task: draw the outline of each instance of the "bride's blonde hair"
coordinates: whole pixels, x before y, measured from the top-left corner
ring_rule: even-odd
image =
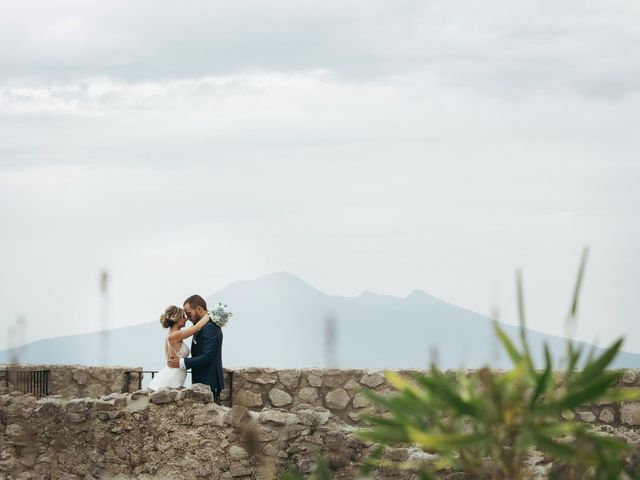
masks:
[[[160,321],[161,325],[165,328],[170,328],[181,319],[184,315],[184,311],[182,308],[172,305],[165,309],[165,311],[160,317]]]

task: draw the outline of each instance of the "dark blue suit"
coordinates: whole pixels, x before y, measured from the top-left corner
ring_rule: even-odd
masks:
[[[191,353],[191,357],[184,360],[186,369],[191,369],[192,379],[192,383],[200,383],[209,385],[215,397],[219,396],[219,392],[224,388],[224,384],[222,360],[222,346],[223,336],[221,328],[217,325],[210,321],[198,332],[194,336],[192,340]]]

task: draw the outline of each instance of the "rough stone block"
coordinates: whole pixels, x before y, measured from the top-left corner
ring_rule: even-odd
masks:
[[[277,407],[281,407],[292,403],[292,397],[286,392],[277,388],[275,388],[269,391],[269,398],[272,404]]]
[[[380,373],[368,373],[363,375],[359,382],[371,388],[379,387],[378,386],[383,384],[386,380],[384,376]]]
[[[5,430],[5,434],[12,439],[16,439],[20,438],[24,435],[24,431],[22,425],[18,424],[9,424]]]
[[[298,416],[294,414],[286,412],[282,412],[273,410],[263,410],[259,415],[258,420],[262,423],[271,422],[275,424],[281,425],[290,424],[294,424],[299,422]]]
[[[213,394],[209,386],[204,384],[196,383],[185,389],[179,391],[177,396],[177,400],[191,400],[195,402],[208,403],[213,402]]]
[[[589,423],[595,423],[596,419],[596,417],[594,413],[589,411],[580,411],[582,412],[578,412],[578,417],[579,417],[581,421]]]
[[[612,410],[607,408],[605,408],[600,412],[599,419],[602,421],[608,424],[613,422],[615,418],[614,414]]]
[[[251,467],[244,464],[238,463],[233,463],[230,468],[230,472],[233,477],[239,477],[250,476],[252,472]]]
[[[303,423],[308,426],[315,427],[326,424],[329,420],[332,414],[328,411],[321,412],[313,410],[300,410],[297,414]]]
[[[325,404],[328,408],[341,410],[345,408],[348,404],[350,400],[348,393],[342,388],[338,388],[329,392],[325,398]]]
[[[631,426],[636,426],[640,425],[640,402],[632,402],[621,405],[621,423]]]
[[[129,397],[127,405],[123,410],[128,413],[133,413],[142,412],[148,409],[149,403],[149,397],[145,395],[146,396],[140,396],[134,400],[132,395],[131,399]]]
[[[331,388],[341,388],[348,382],[349,378],[349,374],[340,370],[327,370],[322,380],[324,386]]]
[[[162,389],[151,394],[149,398],[151,402],[157,405],[165,404],[174,402],[178,393],[176,390],[170,389]]]
[[[95,403],[94,399],[86,398],[79,399],[74,399],[70,400],[67,404],[67,417],[71,422],[76,423],[81,423],[87,419]]]
[[[249,458],[249,455],[245,449],[239,446],[234,445],[229,448],[229,455],[231,459],[236,461],[245,459]]]
[[[124,408],[127,403],[127,395],[122,393],[112,393],[102,397],[102,401],[113,401],[114,407],[117,409]]]
[[[39,416],[46,417],[51,417],[55,416],[59,414],[64,410],[64,406],[63,402],[59,399],[55,398],[47,398],[47,397],[38,401],[34,413]]]
[[[277,382],[277,378],[275,374],[264,374],[254,378],[249,378],[248,381],[254,383],[261,385],[267,385],[274,384]]]
[[[230,409],[226,407],[221,407],[214,403],[211,403],[206,405],[206,406],[202,412],[195,415],[193,419],[193,425],[196,427],[204,425],[208,425],[223,426],[226,415]]]
[[[144,397],[148,397],[152,392],[153,394],[153,390],[149,389],[144,389],[134,392],[128,396],[131,400],[139,400],[137,399]]]
[[[242,390],[234,395],[234,403],[244,406],[249,407],[261,407],[264,403],[261,395],[257,393],[252,392],[248,390]]]
[[[371,405],[371,401],[362,393],[356,393],[353,400],[353,407],[356,408],[365,408],[370,406]]]
[[[236,427],[240,425],[245,418],[248,418],[248,411],[246,407],[237,405],[234,405],[228,412],[224,419],[224,423]]]
[[[310,374],[307,377],[307,381],[311,387],[321,387],[322,385],[322,378],[320,375]]]
[[[88,376],[86,370],[83,370],[77,369],[73,371],[72,376],[73,380],[79,385],[86,385]]]
[[[561,415],[562,418],[569,421],[573,420],[575,418],[575,414],[572,411],[568,410],[566,411],[564,411]]]
[[[626,384],[635,384],[637,380],[637,372],[633,370],[626,370],[622,378],[623,383]]]
[[[318,400],[318,396],[316,388],[303,388],[298,392],[298,396],[301,401],[310,404],[315,404]]]
[[[285,388],[290,391],[294,391],[298,389],[300,377],[301,373],[300,370],[283,370],[278,373],[278,377],[280,381]]]
[[[357,381],[353,379],[349,379],[345,385],[344,384],[344,388],[347,390],[357,390],[362,389],[362,387]]]

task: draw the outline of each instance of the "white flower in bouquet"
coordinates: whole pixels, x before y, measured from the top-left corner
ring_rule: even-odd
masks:
[[[211,321],[221,327],[225,326],[232,315],[234,314],[230,312],[226,304],[219,303],[218,305],[214,307],[211,311],[208,312]]]

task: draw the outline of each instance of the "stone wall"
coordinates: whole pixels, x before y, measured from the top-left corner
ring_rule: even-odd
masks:
[[[213,404],[210,390],[202,384],[180,389],[155,392],[144,390],[131,393],[112,393],[98,397],[70,398],[58,395],[40,398],[15,392],[0,394],[0,478],[9,480],[102,478],[249,479],[272,480],[293,465],[307,472],[320,454],[328,458],[336,479],[353,477],[374,446],[355,437],[357,414],[372,407],[362,403],[359,389],[366,386],[384,394],[392,392],[380,371],[354,370],[296,370],[241,369],[229,372],[233,377],[233,408]],[[625,438],[630,443],[640,446],[640,401],[621,405],[594,405],[576,413],[579,419],[599,424],[595,428],[604,434]],[[417,466],[437,458],[414,447],[385,449],[383,458],[396,462],[409,462]],[[374,479],[393,478],[416,479],[411,470],[400,471],[379,469],[370,477]],[[544,478],[551,464],[539,455],[527,478]],[[638,371],[627,371],[621,385],[638,386]],[[252,410],[242,406],[242,402],[249,403]]]
[[[382,370],[352,369],[281,369],[259,368],[236,368],[225,370],[225,388],[221,395],[222,405],[240,405],[254,411],[273,408],[289,411],[298,408],[324,407],[347,424],[357,425],[361,414],[376,411],[367,398],[361,393],[362,389],[369,389],[386,396],[393,391],[384,376]],[[6,369],[49,369],[49,393],[69,398],[91,397],[96,398],[112,393],[132,392],[138,390],[142,368],[114,367],[91,367],[75,365],[22,365],[16,366],[0,365],[0,392],[9,393],[15,389],[10,380],[8,389],[6,385]],[[588,406],[573,414],[584,422],[617,426],[640,426],[640,417],[627,407],[616,404],[602,403]],[[640,370],[626,370],[618,387],[640,388]],[[426,373],[426,370],[398,370],[399,374]],[[467,370],[468,375],[473,374],[474,370]]]
[[[138,390],[139,380],[142,368],[118,367],[96,367],[76,365],[34,365],[24,364],[14,365],[0,364],[0,391],[10,392],[19,389],[17,371],[42,370],[48,370],[48,395],[60,395],[67,398],[76,397],[92,397],[96,398],[114,392],[122,393]]]
[[[266,410],[257,413],[240,406],[229,408],[212,403],[212,394],[206,386],[195,385],[190,388],[155,392],[141,391],[130,394],[113,394],[99,398],[66,399],[56,396],[38,398],[17,393],[0,395],[0,478],[6,479],[155,478],[195,479],[203,478],[229,480],[236,478],[274,479],[292,465],[308,471],[320,452],[330,458],[339,478],[352,478],[372,446],[352,437],[353,427],[346,425],[324,408],[297,409],[293,412]]]
[[[287,410],[303,407],[324,407],[348,424],[360,424],[359,417],[362,413],[377,412],[361,392],[364,388],[386,396],[394,391],[387,382],[381,370],[346,369],[300,369],[282,370],[259,368],[233,369],[233,384],[232,401],[234,405],[242,405],[257,411],[263,408],[275,408]],[[633,406],[602,402],[587,406],[571,414],[584,422],[615,426],[640,426],[640,410]],[[640,388],[640,370],[625,370],[624,376],[619,383],[618,387]],[[399,374],[408,375],[417,372],[426,374],[427,370],[397,370]],[[472,375],[475,370],[467,370],[467,374]]]

